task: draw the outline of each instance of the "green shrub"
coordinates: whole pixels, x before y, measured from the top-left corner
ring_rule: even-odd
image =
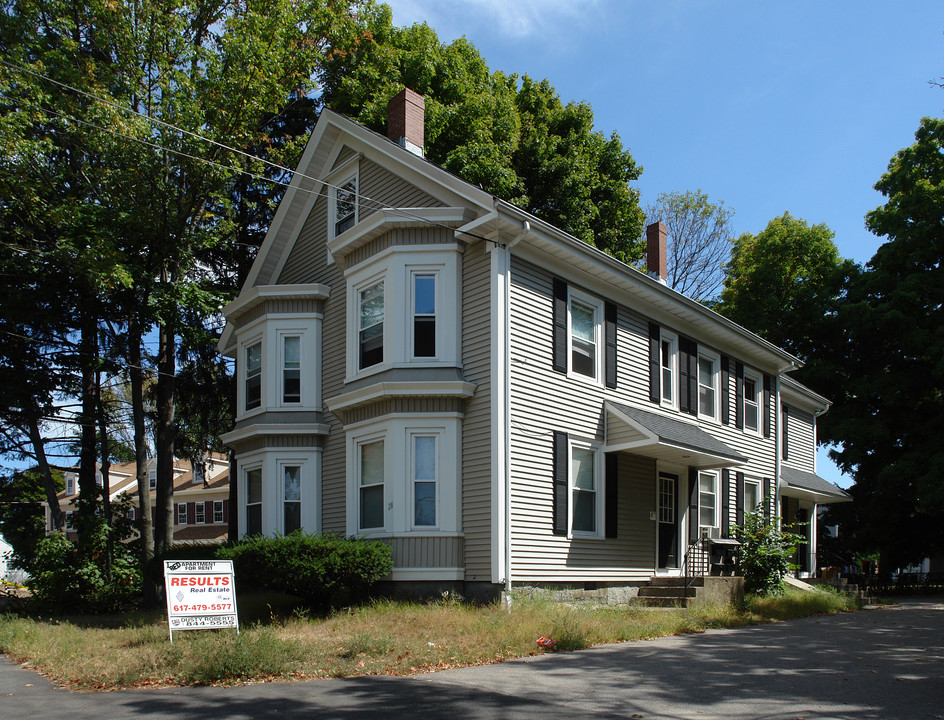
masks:
[[[326,608],[332,605],[357,599],[371,586],[390,572],[393,566],[390,546],[379,541],[318,535],[296,532],[284,537],[252,537],[217,550],[217,558],[233,560],[238,589],[269,590],[299,596],[316,608]]]
[[[741,544],[739,551],[740,570],[745,579],[745,592],[749,594],[764,595],[780,594],[783,589],[783,578],[791,567],[791,559],[795,553],[797,544],[803,541],[803,537],[797,534],[783,531],[779,528],[779,518],[774,518],[772,522],[767,522],[760,512],[751,512],[746,515],[744,524],[733,526],[734,536]]]

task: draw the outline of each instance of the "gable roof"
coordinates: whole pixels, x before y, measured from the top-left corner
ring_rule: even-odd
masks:
[[[274,284],[316,201],[328,186],[325,179],[332,171],[343,146],[381,162],[400,176],[450,207],[463,207],[472,212],[472,219],[454,231],[457,238],[473,241],[484,240],[515,248],[515,253],[572,277],[576,273],[592,283],[612,289],[608,294],[625,305],[646,307],[645,315],[682,333],[711,338],[713,348],[734,355],[765,372],[780,373],[803,365],[799,359],[697,302],[527,212],[478,188],[345,116],[326,108],[322,111],[242,289],[240,297],[255,287]],[[233,325],[228,321],[218,344],[222,351],[232,344]]]
[[[787,488],[799,490],[802,495],[808,494],[818,502],[836,502],[851,501],[852,499],[845,491],[832,483],[813,473],[797,469],[784,465],[781,469],[781,479]]]

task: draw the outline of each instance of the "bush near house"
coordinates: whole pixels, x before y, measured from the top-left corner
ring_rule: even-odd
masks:
[[[252,537],[219,549],[216,554],[219,559],[232,559],[240,590],[267,590],[287,593],[300,597],[317,609],[323,609],[358,598],[393,569],[391,547],[379,541],[324,535],[307,534],[299,531],[283,537]]]
[[[741,544],[739,551],[740,570],[745,579],[745,593],[763,596],[783,593],[783,578],[791,568],[791,559],[796,551],[796,546],[805,539],[798,534],[781,531],[778,517],[769,522],[761,513],[751,512],[746,514],[744,524],[732,526],[734,536]]]

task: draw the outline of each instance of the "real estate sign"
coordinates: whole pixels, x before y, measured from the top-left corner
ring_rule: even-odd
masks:
[[[214,560],[168,560],[164,562],[165,590],[171,642],[175,630],[236,628],[238,633],[234,575],[232,561]]]

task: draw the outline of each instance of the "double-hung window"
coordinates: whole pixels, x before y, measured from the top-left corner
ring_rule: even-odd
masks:
[[[413,345],[412,354],[414,358],[436,358],[436,285],[437,277],[435,273],[423,272],[411,272],[412,297]]]
[[[301,337],[296,335],[287,335],[282,337],[282,403],[287,404],[296,404],[301,402]]]
[[[384,283],[381,281],[361,290],[358,295],[359,301],[359,369],[364,369],[383,362],[384,350],[383,346],[384,336]]]
[[[700,415],[713,418],[717,418],[718,407],[717,396],[718,392],[717,387],[718,382],[717,375],[718,362],[714,357],[699,354],[698,359],[698,411]]]
[[[155,490],[157,482],[156,481],[157,475],[156,470],[149,470],[149,490]]]
[[[710,530],[719,527],[720,514],[718,510],[717,477],[712,473],[698,472],[699,528]]]
[[[262,345],[260,341],[245,348],[246,365],[245,380],[245,408],[248,410],[260,407],[261,403],[262,368]]]
[[[598,533],[598,482],[595,464],[595,452],[591,447],[572,446],[571,457],[572,505],[572,532],[577,533]]]
[[[205,524],[205,504],[202,502],[197,502],[195,506],[195,524]]]
[[[575,373],[595,378],[597,365],[598,347],[596,308],[578,300],[571,300],[571,370]]]
[[[359,529],[371,529],[384,528],[384,470],[385,464],[384,443],[383,439],[360,444],[358,449],[359,459]]]
[[[413,434],[412,439],[412,459],[411,466],[412,470],[413,522],[414,527],[435,527],[437,523],[437,497],[438,457],[437,448],[439,435]]]
[[[743,381],[743,407],[744,429],[757,432],[759,428],[760,408],[760,381],[756,376],[745,374]]]
[[[263,495],[262,484],[262,471],[260,467],[255,469],[247,470],[245,474],[247,499],[246,508],[246,536],[262,534],[262,499]]]
[[[301,528],[301,467],[296,465],[286,465],[282,467],[283,473],[283,534],[287,535]]]
[[[356,224],[357,198],[357,178],[353,177],[341,184],[335,191],[335,236],[339,235]]]
[[[179,503],[177,506],[177,523],[180,525],[186,525],[188,520],[187,505],[186,503]]]
[[[224,520],[223,501],[213,501],[213,523],[222,523]]]

